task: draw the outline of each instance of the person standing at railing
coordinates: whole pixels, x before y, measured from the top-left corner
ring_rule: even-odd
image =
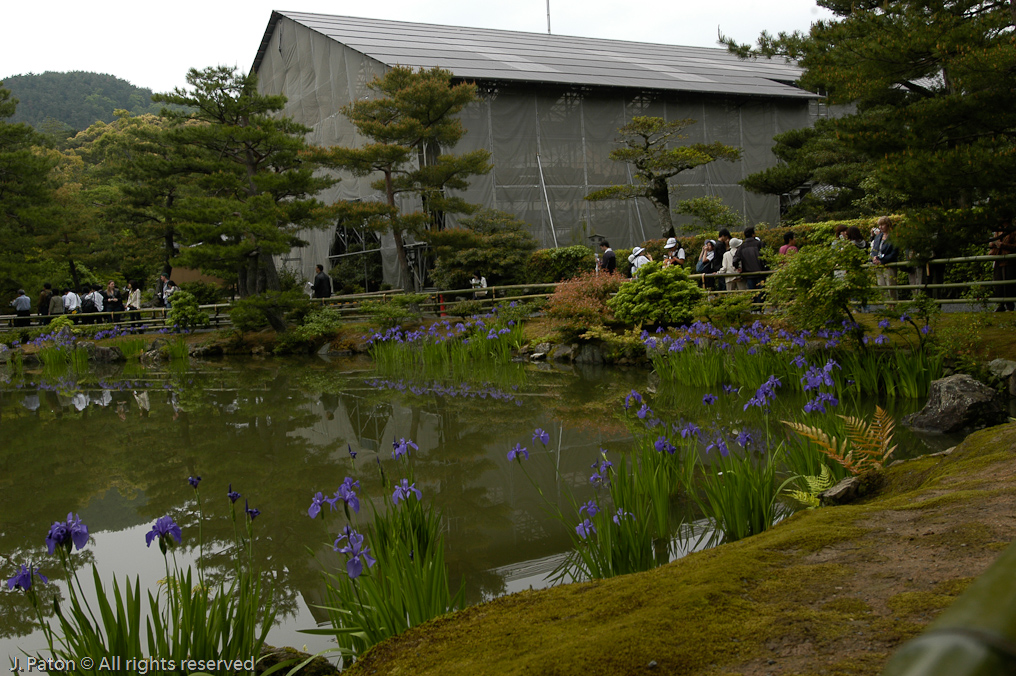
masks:
[[[129,281],[127,286],[128,296],[126,304],[126,309],[128,312],[128,319],[133,322],[140,321],[141,317],[140,313],[141,301],[141,292],[139,284],[135,281]],[[135,325],[131,328],[137,328]]]
[[[673,236],[666,241],[664,248],[664,254],[662,262],[662,266],[666,268],[674,265],[683,266],[686,260],[686,254],[685,250]]]
[[[1011,228],[1007,233],[1005,229],[996,231],[993,238],[989,242],[989,254],[994,256],[1016,254],[1016,230],[1012,229],[1011,222],[1003,225]],[[1000,282],[1016,280],[1016,260],[993,261],[993,281]],[[1009,298],[1016,297],[1016,285],[1008,284],[995,286],[996,296],[1000,298]],[[1012,311],[1016,308],[1016,303],[1010,301],[998,303],[995,312]]]
[[[895,268],[884,267],[888,264],[896,262],[898,255],[898,251],[892,239],[892,224],[888,217],[882,216],[877,222],[879,231],[872,243],[871,250],[871,260],[875,268],[876,281],[879,286],[892,286],[895,282]],[[888,289],[889,298],[893,301],[897,300],[897,291],[893,289]]]
[[[733,267],[744,276],[744,280],[747,289],[753,290],[762,285],[762,276],[750,274],[764,271],[761,256],[761,240],[755,236],[755,230],[754,226],[747,226],[744,232],[744,240],[735,253],[732,260]]]
[[[63,295],[64,313],[70,315],[76,315],[80,313],[81,300],[77,293],[68,288],[63,290]],[[77,323],[76,318],[74,323]]]
[[[736,274],[737,270],[733,263],[734,256],[742,244],[742,239],[734,237],[729,240],[729,248],[723,255],[721,267],[719,272],[723,274]],[[737,291],[746,290],[747,286],[744,280],[738,277],[727,277],[725,282],[727,290]]]
[[[474,272],[470,282],[471,286],[474,290],[474,299],[478,299],[485,298],[487,294],[486,287],[487,289],[487,281],[485,277],[476,272]]]
[[[50,320],[47,316],[49,312],[50,299],[53,297],[52,285],[47,282],[40,294],[37,309],[37,313],[40,317],[39,323],[42,325],[48,324]]]
[[[31,301],[23,289],[18,289],[18,295],[10,304],[15,310],[17,317],[14,321],[14,326],[19,327],[30,326]]]
[[[313,281],[313,298],[329,298],[332,294],[332,279],[324,272],[322,264],[316,265],[316,274]]]
[[[64,298],[58,293],[51,293],[49,304],[46,312],[50,317],[64,314]],[[48,324],[51,320],[47,318],[46,323]]]

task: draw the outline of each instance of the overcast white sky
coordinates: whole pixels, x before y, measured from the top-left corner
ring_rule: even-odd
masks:
[[[547,31],[546,0],[384,0],[372,2],[341,0],[248,0],[244,2],[177,0],[158,2],[109,0],[105,2],[13,0],[4,4],[4,36],[0,43],[0,78],[18,74],[81,70],[108,73],[158,92],[184,86],[186,70],[224,64],[249,70],[273,9],[462,26],[537,32]],[[761,31],[806,30],[813,21],[830,16],[812,0],[634,0],[551,0],[551,28],[556,34],[707,47],[716,47],[717,28],[742,42],[753,42]]]

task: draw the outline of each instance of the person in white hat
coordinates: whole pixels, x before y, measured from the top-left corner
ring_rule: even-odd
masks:
[[[686,254],[684,248],[680,246],[675,237],[670,237],[664,245],[664,257],[662,263],[664,268],[674,265],[683,266],[686,260]]]
[[[633,248],[629,261],[632,263],[632,272],[633,277],[641,267],[652,260],[650,256],[646,252],[645,248],[638,246]]]
[[[722,274],[735,274],[738,272],[733,263],[733,258],[735,253],[742,243],[741,239],[735,237],[730,239],[728,250],[723,254],[722,265],[718,272]],[[737,277],[726,277],[726,290],[746,290],[747,286],[745,282]]]

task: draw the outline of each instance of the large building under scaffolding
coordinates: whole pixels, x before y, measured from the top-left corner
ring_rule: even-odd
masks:
[[[394,65],[451,70],[456,79],[476,82],[483,99],[460,114],[468,132],[453,152],[486,148],[492,155],[493,172],[475,178],[462,196],[469,201],[515,214],[527,222],[544,248],[589,242],[596,235],[608,238],[616,247],[626,247],[659,236],[655,211],[646,200],[588,202],[582,198],[594,189],[631,180],[626,165],[608,160],[619,128],[637,114],[698,121],[687,129],[687,142],[720,142],[743,149],[741,162],[716,162],[678,175],[675,199],[715,195],[742,214],[747,223],[774,222],[779,218],[779,198],[748,193],[737,184],[744,176],[776,164],[771,149],[774,134],[810,125],[822,112],[815,96],[793,85],[800,70],[782,62],[741,61],[724,50],[407,23],[291,12],[273,12],[254,64],[263,92],[288,96],[285,114],[312,128],[309,139],[313,144],[353,146],[363,141],[340,111],[344,105],[371,94],[366,85]],[[308,247],[293,251],[286,264],[310,278],[315,264],[344,251],[347,241],[332,231],[307,232]],[[369,185],[371,179],[347,176],[323,198],[329,201],[382,199]],[[398,271],[390,238],[381,238],[386,280],[395,281]]]

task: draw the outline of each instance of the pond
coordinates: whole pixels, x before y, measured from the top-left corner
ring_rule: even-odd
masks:
[[[326,617],[315,606],[323,602],[322,572],[342,566],[331,545],[344,523],[340,511],[312,520],[306,512],[316,491],[330,495],[347,475],[362,481],[362,497],[380,499],[379,461],[391,461],[393,439],[408,438],[419,444],[414,456],[416,487],[443,512],[451,580],[464,582],[467,604],[542,585],[572,545],[567,527],[548,513],[546,502],[506,452],[519,442],[535,454],[527,468],[547,498],[566,508],[569,494],[582,501],[592,492],[589,467],[604,450],[610,455],[629,450],[637,418],[621,406],[633,389],[654,401],[655,415],[667,422],[692,421],[702,427],[729,425],[742,418],[749,393],[719,393],[715,405],[702,405],[705,389],[669,388],[646,370],[512,364],[459,376],[381,372],[367,359],[235,360],[144,369],[138,366],[58,372],[0,373],[0,571],[6,581],[20,562],[41,560],[44,574],[59,572],[43,541],[51,523],[77,512],[93,536],[81,559],[97,565],[103,580],[140,575],[142,587],[156,588],[164,573],[161,553],[143,543],[154,520],[169,513],[184,527],[180,563],[194,562],[197,552],[197,500],[186,478],[199,475],[205,557],[219,576],[231,566],[222,551],[233,535],[226,494],[230,486],[258,510],[255,553],[263,570],[277,581],[282,613],[268,643],[320,650],[329,646],[327,639],[298,633]],[[32,627],[32,611],[22,595],[2,593],[0,597],[0,655],[43,649],[44,640]],[[900,457],[940,450],[956,443],[948,437],[923,438],[899,429]],[[789,395],[781,397],[771,419],[799,412],[806,398]],[[874,401],[844,401],[835,412],[870,415]],[[897,399],[889,409],[897,417],[917,409],[921,402]],[[551,434],[547,447],[531,439],[538,426]],[[46,594],[61,594],[52,584]]]

